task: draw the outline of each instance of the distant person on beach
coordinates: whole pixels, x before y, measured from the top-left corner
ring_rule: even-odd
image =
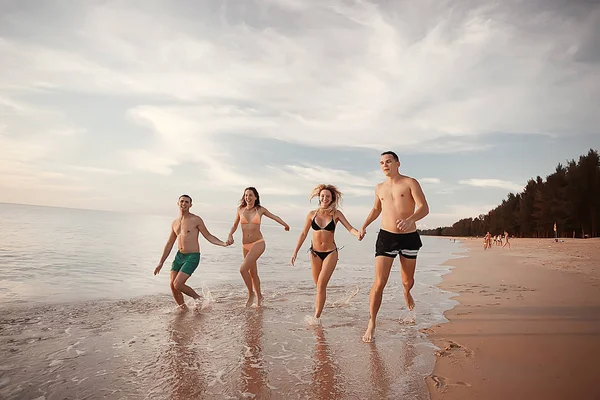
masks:
[[[291,259],[291,264],[294,265],[299,251],[312,227],[313,235],[310,249],[311,255],[312,276],[317,289],[314,319],[318,324],[326,299],[326,288],[337,264],[338,258],[338,250],[334,238],[336,226],[338,221],[353,235],[359,238],[359,232],[349,223],[344,215],[338,208],[342,201],[342,193],[333,185],[321,184],[314,188],[309,199],[319,197],[319,207],[315,210],[309,212],[306,218],[304,227],[299,237],[295,250]]]
[[[504,235],[505,242],[504,245],[501,247],[503,248],[507,246],[508,245],[509,250],[511,246],[510,245],[508,232],[506,231],[505,230]]]
[[[286,231],[289,231],[289,226],[279,217],[269,212],[265,207],[261,206],[259,193],[255,187],[249,187],[245,189],[236,212],[236,217],[228,237],[228,243],[234,243],[233,235],[236,231],[239,223],[242,228],[242,248],[244,260],[241,265],[240,270],[241,275],[248,290],[248,298],[246,303],[246,307],[250,307],[253,303],[256,297],[258,306],[262,305],[263,298],[257,268],[257,260],[262,255],[266,248],[266,244],[260,229],[261,219],[263,215],[277,222],[283,226]]]
[[[387,151],[381,154],[380,166],[386,177],[385,181],[377,185],[375,191],[375,202],[359,233],[359,240],[363,239],[366,234],[366,228],[382,213],[381,229],[376,240],[375,263],[375,279],[370,294],[370,318],[367,329],[362,339],[366,342],[372,342],[374,335],[377,314],[381,305],[383,292],[388,280],[395,256],[400,255],[401,272],[405,298],[408,309],[413,311],[415,304],[410,291],[414,284],[414,276],[417,255],[422,243],[416,227],[416,222],[425,217],[430,211],[424,194],[417,180],[400,174],[399,170],[400,164],[398,156],[393,151]]]
[[[489,231],[488,231],[484,237],[484,250],[490,248],[491,248],[491,235]]]
[[[158,274],[162,268],[165,261],[169,255],[176,240],[179,247],[171,268],[170,285],[173,296],[179,308],[183,310],[187,308],[183,296],[183,294],[193,298],[195,303],[195,307],[199,306],[198,300],[201,298],[193,289],[186,284],[187,281],[196,269],[200,261],[200,256],[199,233],[202,233],[205,239],[211,243],[218,246],[227,246],[230,244],[220,240],[210,233],[206,227],[202,219],[198,216],[189,212],[189,210],[192,206],[192,199],[189,195],[183,194],[178,198],[178,204],[180,211],[180,217],[172,222],[170,235],[164,248],[160,261],[154,271],[154,275]]]

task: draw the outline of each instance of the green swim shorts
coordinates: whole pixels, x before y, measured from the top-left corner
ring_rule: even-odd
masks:
[[[178,251],[173,261],[171,271],[182,272],[191,275],[195,270],[199,264],[200,260],[200,253],[182,253]]]

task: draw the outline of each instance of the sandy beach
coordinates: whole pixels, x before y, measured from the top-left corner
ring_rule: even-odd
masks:
[[[511,239],[511,249],[493,246],[491,250],[483,250],[482,239],[461,239],[464,243],[466,257],[449,261],[455,268],[445,277],[441,287],[459,295],[454,299],[461,303],[445,314],[450,322],[422,330],[439,348],[434,372],[427,380],[432,399],[600,399],[596,386],[599,376],[597,363],[600,353],[600,239],[585,240],[569,239],[557,243],[550,239]]]

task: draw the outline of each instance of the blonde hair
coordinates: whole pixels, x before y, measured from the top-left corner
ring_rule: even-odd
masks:
[[[315,197],[319,197],[322,190],[327,190],[331,193],[332,197],[331,204],[324,210],[329,214],[333,215],[337,211],[338,207],[341,207],[342,201],[342,194],[335,186],[327,184],[321,184],[316,186],[311,193],[309,200],[311,200]]]

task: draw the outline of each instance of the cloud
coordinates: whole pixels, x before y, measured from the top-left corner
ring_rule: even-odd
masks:
[[[459,180],[459,184],[487,188],[496,188],[505,189],[511,191],[515,193],[522,191],[525,185],[518,184],[510,181],[506,181],[497,179],[476,179],[474,178],[472,179]]]
[[[72,125],[63,113],[47,107],[43,108],[35,106],[16,100],[0,96],[0,116],[2,120],[0,127],[0,148],[2,152],[0,159],[0,189],[14,191],[33,189],[42,193],[38,198],[43,198],[48,191],[71,192],[87,191],[89,187],[80,183],[78,177],[63,173],[55,161],[61,158],[65,149],[69,149],[77,138],[85,133],[85,129]]]
[[[449,205],[444,207],[444,211],[438,212],[432,212],[420,222],[419,228],[434,228],[440,226],[449,226],[461,219],[466,218],[475,218],[482,214],[487,214],[490,210],[494,209],[497,205],[485,204],[477,204],[469,205],[462,204],[458,205]]]
[[[594,105],[600,103],[600,58],[596,39],[600,22],[600,7],[590,3],[551,0],[520,2],[355,1],[261,0],[215,2],[159,0],[140,4],[104,1],[0,4],[0,188],[16,192],[19,179],[29,187],[28,195],[37,198],[35,190],[56,191],[52,203],[76,204],[71,189],[101,208],[111,202],[115,210],[138,183],[128,207],[156,210],[158,203],[184,188],[201,188],[212,212],[238,196],[241,189],[251,183],[286,207],[302,207],[311,189],[320,181],[336,184],[359,210],[371,205],[374,187],[383,177],[366,158],[389,147],[404,155],[419,154],[421,180],[438,211],[437,194],[451,192],[440,204],[461,195],[445,166],[457,163],[455,153],[468,158],[505,142],[510,149],[511,135],[538,134],[541,140],[597,133],[600,117]],[[460,184],[519,190],[518,179],[506,174],[505,180],[465,179]]]
[[[88,172],[96,174],[111,175],[121,175],[125,172],[112,169],[84,166],[76,165],[72,165],[68,167],[69,170],[73,170],[77,171]]]
[[[139,149],[126,151],[123,153],[129,161],[131,166],[140,170],[154,173],[162,175],[170,175],[172,172],[172,166],[177,165],[177,161],[166,157],[162,157],[158,154],[149,152],[148,150]]]
[[[204,179],[214,188],[237,191],[252,182],[265,193],[284,195],[303,194],[309,192],[316,183],[331,183],[343,187],[347,194],[359,196],[372,195],[375,184],[372,172],[362,175],[339,169],[328,168],[313,164],[287,165],[279,166],[270,164],[267,160],[263,160],[263,164],[252,172],[228,161],[236,159],[231,152],[231,140],[220,140],[223,134],[234,132],[246,132],[271,126],[272,122],[253,119],[255,109],[244,107],[206,105],[208,106],[182,106],[160,107],[140,106],[127,112],[134,122],[152,129],[153,134],[148,141],[147,149],[127,150],[124,154],[130,165],[144,171],[165,175],[170,175],[173,171],[173,167],[187,163],[201,164],[203,171],[199,179]],[[210,121],[203,125],[202,118],[206,116]]]
[[[98,2],[81,11],[81,21],[74,18],[61,31],[75,39],[59,48],[5,38],[0,40],[2,59],[0,87],[12,90],[67,90],[122,95],[155,95],[168,99],[201,103],[196,113],[179,113],[170,107],[155,107],[151,112],[177,115],[181,124],[195,123],[210,135],[229,130],[311,146],[393,147],[437,152],[464,151],[463,140],[455,146],[419,147],[424,142],[454,137],[466,137],[498,132],[564,135],[594,131],[600,122],[593,105],[600,100],[600,74],[580,52],[595,50],[589,44],[600,15],[597,8],[586,13],[567,14],[558,2],[536,2],[537,8],[505,3],[466,2],[459,7],[429,2],[370,2],[265,0],[216,8],[202,2],[191,8],[160,0],[141,9],[127,4]],[[524,35],[525,20],[537,34]]]

